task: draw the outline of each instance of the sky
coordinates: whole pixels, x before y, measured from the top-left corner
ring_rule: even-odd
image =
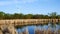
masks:
[[[6,13],[11,13],[9,14],[17,13],[30,14],[46,14],[54,12],[57,12],[57,14],[60,14],[60,0],[0,0],[0,11],[2,11]]]

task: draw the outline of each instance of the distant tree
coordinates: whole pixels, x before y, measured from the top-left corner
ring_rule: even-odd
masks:
[[[4,17],[4,15],[5,13],[1,11],[0,14],[0,19],[3,19]]]
[[[4,14],[4,19],[13,19],[12,14]]]
[[[33,19],[43,19],[44,17],[44,15],[35,14],[37,15],[33,15]]]
[[[24,16],[21,12],[19,15],[19,19],[23,19],[24,17]]]
[[[21,16],[17,13],[14,13],[13,15],[13,19],[19,19],[20,17]]]
[[[13,18],[16,19],[23,19],[23,16],[25,16],[21,13],[17,14],[19,13],[15,13],[14,15],[13,13]]]
[[[52,18],[56,18],[57,17],[57,13],[55,12],[51,12],[53,13],[49,13],[49,17]]]
[[[40,18],[40,15],[36,14],[37,15],[33,15],[33,19],[37,19]]]
[[[49,16],[48,15],[44,15],[43,18],[45,19],[49,19]]]
[[[26,14],[28,15],[24,15],[24,19],[32,19],[33,15],[31,14]]]
[[[59,20],[60,16],[60,15],[57,15],[56,19],[57,17]]]
[[[49,13],[49,15],[37,14],[28,14],[16,13],[13,14],[5,13],[1,11],[0,12],[0,19],[45,19],[54,18],[58,18],[59,20],[60,16],[59,14],[58,16],[56,12]]]

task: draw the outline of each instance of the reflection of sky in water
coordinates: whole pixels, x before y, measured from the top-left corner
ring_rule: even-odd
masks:
[[[34,34],[34,30],[35,26],[28,26],[29,34]]]
[[[57,30],[60,29],[60,25],[56,25],[56,28]]]
[[[17,30],[19,34],[21,31],[21,29],[19,28]]]
[[[60,25],[55,25],[56,27],[54,27],[53,25],[49,24],[49,25],[43,25],[42,27],[40,24],[39,26],[27,26],[22,28],[22,29],[19,28],[17,29],[18,30],[18,32],[23,32],[25,29],[28,28],[29,34],[34,34],[34,30],[35,28],[39,28],[41,30],[43,29],[43,30],[46,30],[49,29],[49,27],[50,27],[51,31],[55,31],[60,29]],[[53,26],[52,28],[51,26]],[[50,25],[50,26],[49,25]]]
[[[44,30],[47,30],[49,28],[47,27],[49,26],[45,25],[43,26]]]

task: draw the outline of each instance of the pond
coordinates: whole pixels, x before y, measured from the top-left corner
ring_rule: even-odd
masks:
[[[29,33],[30,34],[35,34],[35,30],[38,29],[41,31],[50,29],[52,32],[55,31],[60,30],[60,25],[58,24],[53,25],[49,23],[48,25],[36,25],[26,26],[21,28],[17,28],[18,33],[20,34],[20,33],[25,31],[27,29]]]

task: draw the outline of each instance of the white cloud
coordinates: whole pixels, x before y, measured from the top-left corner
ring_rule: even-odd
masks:
[[[50,0],[39,0],[42,2],[48,2],[52,0]]]
[[[36,0],[22,0],[23,3],[32,3],[38,1]]]
[[[9,1],[2,1],[4,2],[0,2],[0,6],[7,5],[13,4],[15,2]]]
[[[18,0],[12,0],[15,2],[13,3],[18,3]]]
[[[28,3],[32,3],[37,1],[39,0],[14,0],[15,3],[22,3],[23,4]]]
[[[10,1],[0,1],[0,6],[7,5],[15,4],[20,3],[20,4],[31,3],[38,1],[36,0],[14,0]]]

